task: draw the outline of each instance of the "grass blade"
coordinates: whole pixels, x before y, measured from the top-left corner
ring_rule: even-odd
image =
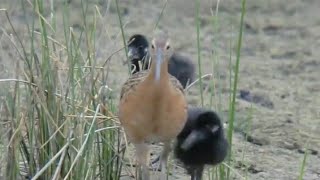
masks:
[[[240,62],[241,47],[242,43],[243,30],[244,18],[246,10],[246,0],[242,0],[241,14],[240,23],[240,27],[239,31],[237,47],[236,58],[236,62],[234,72],[234,77],[232,93],[232,101],[230,105],[229,114],[228,128],[227,137],[230,145],[229,148],[229,152],[227,158],[229,165],[231,164],[232,148],[232,140],[234,127],[235,111],[235,107],[236,101],[235,103],[237,90],[238,78]],[[230,168],[228,168],[227,175],[227,179],[230,179]]]

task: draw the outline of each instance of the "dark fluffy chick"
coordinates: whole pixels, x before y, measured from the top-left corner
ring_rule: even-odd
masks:
[[[174,150],[175,157],[183,163],[185,168],[190,175],[192,180],[201,180],[203,171],[205,165],[216,165],[222,162],[225,158],[227,154],[228,144],[224,134],[223,126],[220,119],[217,114],[213,111],[201,108],[189,107],[188,110],[188,118],[186,123],[183,129],[177,138],[177,141],[175,145]]]

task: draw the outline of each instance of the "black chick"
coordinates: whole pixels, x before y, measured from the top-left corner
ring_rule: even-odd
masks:
[[[144,36],[140,34],[135,34],[129,38],[128,45],[128,55],[129,61],[131,61],[132,66],[131,67],[131,71],[133,75],[141,70],[150,69],[149,68],[151,63],[150,62],[149,49],[149,45],[148,41],[145,36]]]
[[[223,127],[220,119],[217,114],[213,111],[208,110],[200,108],[190,107],[188,109],[188,118],[186,123],[183,129],[177,138],[177,141],[175,145],[174,150],[175,157],[183,163],[188,173],[191,177],[191,180],[201,180],[203,171],[205,165],[216,165],[222,162],[225,158],[227,154],[228,143],[224,135]]]
[[[140,70],[144,70],[149,69],[151,62],[150,64],[149,48],[149,44],[146,37],[143,35],[139,34],[135,34],[129,38],[128,45],[128,57],[132,64],[131,70],[132,74],[133,74],[140,71]],[[194,81],[195,77],[195,66],[192,61],[188,58],[184,56],[180,55],[176,53],[172,53],[174,54],[170,57],[168,68],[168,72],[172,75],[176,77],[180,82],[184,88],[189,84]]]

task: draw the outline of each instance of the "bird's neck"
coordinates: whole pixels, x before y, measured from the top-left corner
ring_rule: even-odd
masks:
[[[147,81],[151,82],[160,86],[164,86],[165,84],[169,82],[168,64],[168,60],[164,60],[164,62],[162,62],[160,70],[160,78],[157,83],[155,75],[156,69],[156,64],[155,60],[151,60],[151,66],[147,79]]]

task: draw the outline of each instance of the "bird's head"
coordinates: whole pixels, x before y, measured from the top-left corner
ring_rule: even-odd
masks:
[[[191,148],[194,145],[199,142],[207,141],[208,140],[213,141],[221,136],[223,131],[221,121],[217,114],[215,112],[211,111],[205,111],[198,116],[193,127],[192,128],[189,134],[184,141],[181,146],[182,149],[187,150]]]
[[[165,61],[168,61],[173,52],[171,47],[170,46],[170,41],[167,35],[163,34],[159,34],[152,40],[151,49],[151,56],[152,60],[155,64],[155,80],[158,81],[160,80],[161,72],[161,68],[163,63],[168,63]]]
[[[148,48],[149,44],[145,36],[144,36],[140,34],[136,34],[132,36],[131,36],[128,41],[128,57],[130,61],[134,60],[135,59],[141,60],[146,56],[148,52]]]
[[[149,65],[145,63],[148,63],[148,51],[149,45],[148,41],[146,37],[140,34],[136,34],[132,36],[131,36],[128,41],[128,61],[130,61],[132,73],[134,73],[140,71],[140,69],[143,69],[148,68]]]

